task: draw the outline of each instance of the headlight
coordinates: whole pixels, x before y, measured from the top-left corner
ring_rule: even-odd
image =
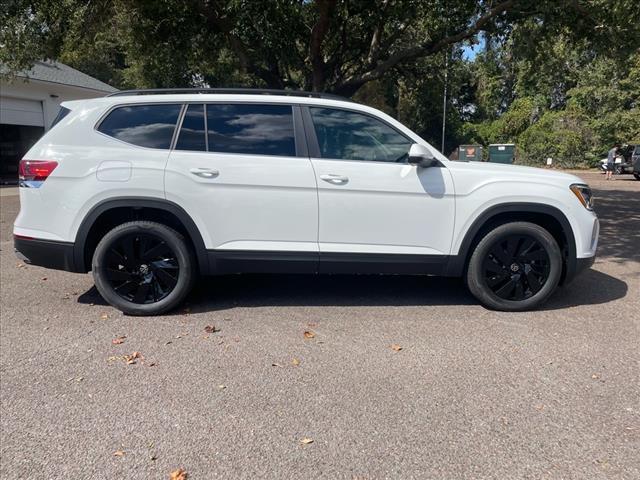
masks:
[[[592,192],[589,186],[584,184],[572,184],[570,187],[571,191],[573,192],[584,207],[589,210],[593,210],[593,203],[594,201]]]

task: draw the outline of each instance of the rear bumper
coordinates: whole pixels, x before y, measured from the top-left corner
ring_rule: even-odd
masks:
[[[63,270],[73,272],[77,272],[74,259],[74,244],[69,242],[65,242],[17,237],[14,236],[14,247],[17,257],[29,265],[40,266],[51,269]]]

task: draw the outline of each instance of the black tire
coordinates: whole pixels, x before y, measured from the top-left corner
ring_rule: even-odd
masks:
[[[114,307],[129,315],[159,315],[177,307],[185,298],[190,291],[196,277],[196,263],[192,252],[184,238],[180,233],[163,224],[147,221],[134,221],[117,226],[106,234],[98,244],[93,256],[92,268],[95,285],[104,299]]]
[[[553,236],[541,226],[526,222],[514,222],[499,226],[485,235],[477,245],[469,261],[466,277],[466,282],[471,293],[485,306],[492,309],[506,311],[521,311],[534,309],[548,299],[557,286],[561,276],[563,266],[561,250]]]
[[[635,173],[633,174],[636,180],[640,180],[640,173]]]

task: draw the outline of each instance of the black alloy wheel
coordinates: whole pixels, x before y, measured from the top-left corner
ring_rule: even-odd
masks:
[[[111,305],[129,315],[159,315],[176,307],[185,299],[197,277],[196,259],[188,242],[181,233],[165,225],[155,222],[141,220],[125,223],[115,227],[105,235],[98,244],[93,255],[92,268],[95,285],[102,297]]]
[[[180,273],[180,269],[175,253],[163,239],[152,234],[129,234],[119,238],[111,244],[105,259],[106,277],[113,290],[120,296],[126,300],[137,304],[145,304],[157,302],[167,297],[177,284]]]
[[[530,298],[541,290],[548,278],[550,270],[550,261],[549,256],[539,241],[529,235],[511,235],[495,242],[490,248],[483,262],[484,280],[489,289],[497,296],[505,300],[520,301]]]
[[[504,311],[520,311],[532,309],[542,304],[555,290],[560,280],[563,270],[563,260],[561,248],[552,234],[542,226],[530,222],[514,221],[496,227],[486,233],[476,246],[469,260],[465,277],[466,283],[472,294],[486,307]]]

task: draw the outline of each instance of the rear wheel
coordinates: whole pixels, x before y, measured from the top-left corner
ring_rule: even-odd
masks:
[[[471,293],[484,305],[492,309],[508,311],[517,311],[533,309],[543,303],[554,291],[560,279],[562,271],[562,258],[560,249],[556,241],[548,231],[538,225],[526,222],[515,222],[496,227],[479,242],[473,253],[468,266],[466,280]]]
[[[183,236],[176,231],[162,224],[146,221],[136,221],[119,225],[106,234],[97,246],[93,257],[92,266],[95,285],[105,300],[116,308],[127,314],[134,315],[155,315],[163,313],[179,305],[189,292],[195,277],[195,260]]]

